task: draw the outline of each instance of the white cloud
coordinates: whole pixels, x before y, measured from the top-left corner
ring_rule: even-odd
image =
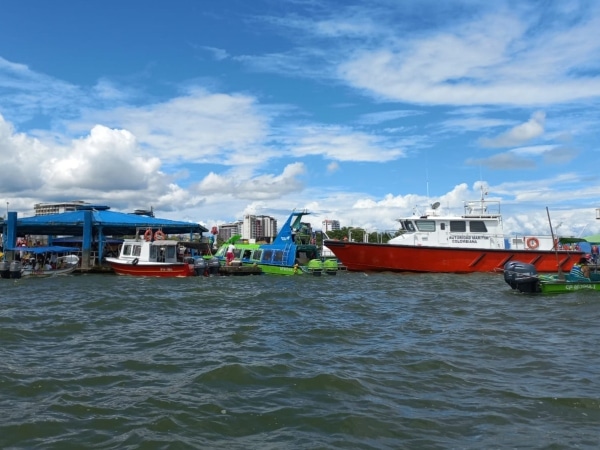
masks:
[[[75,141],[69,147],[64,149],[56,148],[48,152],[46,159],[48,163],[43,169],[45,179],[52,182],[53,186],[58,189],[72,189],[112,191],[127,190],[140,190],[149,188],[152,178],[151,174],[159,174],[160,160],[154,156],[149,158],[142,154],[134,136],[126,130],[112,130],[106,127],[99,125],[93,128],[89,136]]]
[[[263,145],[267,138],[269,117],[260,111],[254,98],[247,95],[210,93],[201,89],[194,90],[187,95],[164,102],[141,107],[119,107],[113,111],[89,112],[79,126],[94,122],[115,123],[133,133],[137,139],[152,155],[175,162],[183,160],[192,163],[216,163],[230,165],[254,163],[258,155],[262,157],[276,154]]]
[[[468,158],[465,162],[465,164],[473,166],[480,166],[495,170],[527,170],[534,169],[536,165],[535,161],[530,158],[525,158],[511,151],[498,154],[485,158]]]
[[[408,117],[425,114],[423,111],[413,110],[391,110],[389,111],[385,111],[373,113],[369,113],[361,115],[358,120],[358,123],[365,124],[377,124],[390,121],[394,121]]]
[[[229,54],[226,50],[219,48],[208,46],[201,46],[200,48],[210,53],[214,59],[218,60],[219,61],[227,59],[230,55]]]
[[[394,160],[404,156],[405,152],[396,142],[392,142],[382,137],[355,131],[339,126],[301,126],[294,131],[294,138],[289,140],[292,153],[299,157],[310,155],[321,155],[325,158],[340,161],[363,161],[382,162]]]
[[[600,95],[600,79],[597,75],[597,57],[600,52],[600,42],[590,38],[600,26],[599,18],[594,17],[576,20],[568,27],[560,29],[538,25],[528,12],[496,10],[470,21],[455,19],[451,25],[435,29],[428,33],[415,33],[414,37],[398,35],[395,42],[388,40],[358,48],[352,56],[339,65],[339,76],[350,85],[367,92],[380,99],[422,104],[473,105],[531,105],[570,101]]]
[[[333,161],[335,162],[330,162],[327,166],[327,171],[328,173],[332,173],[338,171],[340,167],[339,166],[338,162]]]
[[[506,147],[510,147],[520,145],[542,135],[544,132],[545,119],[546,117],[544,112],[538,111],[526,122],[518,125],[494,138],[485,138],[480,140],[481,145],[491,148]]]

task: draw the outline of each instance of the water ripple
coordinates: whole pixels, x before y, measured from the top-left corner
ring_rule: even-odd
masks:
[[[498,275],[414,275],[345,273],[335,277],[207,277],[167,280],[90,275],[34,280],[0,280],[0,447],[9,448],[179,449],[184,448],[239,449],[255,448],[356,449],[439,448],[596,448],[600,401],[596,387],[600,379],[600,363],[598,359],[600,300],[590,291],[555,297],[533,297],[514,294]]]

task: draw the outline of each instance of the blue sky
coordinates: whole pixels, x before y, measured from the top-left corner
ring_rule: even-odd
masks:
[[[35,202],[82,200],[127,212],[152,206],[159,217],[198,222],[210,226],[241,219],[244,214],[268,214],[284,220],[292,209],[310,209],[315,229],[324,218],[340,220],[341,224],[381,231],[397,228],[397,219],[438,200],[447,211],[462,212],[462,201],[479,198],[479,185],[484,184],[490,199],[500,200],[507,232],[549,233],[547,206],[558,234],[579,236],[600,232],[594,209],[600,207],[600,160],[598,150],[600,123],[600,1],[360,0],[305,0],[141,1],[3,0],[0,15],[0,201],[21,216],[32,215]]]

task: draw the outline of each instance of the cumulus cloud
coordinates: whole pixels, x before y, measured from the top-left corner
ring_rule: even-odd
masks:
[[[146,157],[142,154],[133,134],[126,130],[115,130],[99,125],[92,129],[89,136],[75,141],[67,148],[58,150],[55,155],[50,154],[47,158],[49,163],[44,166],[43,172],[46,179],[51,181],[56,188],[62,189],[119,190],[136,190],[147,189],[151,180],[149,174],[156,173],[160,167],[160,160],[155,157]]]
[[[39,161],[43,159],[47,152],[48,148],[38,140],[21,133],[16,133],[12,125],[6,122],[0,114],[0,157],[2,160],[2,176],[0,176],[0,191],[5,192],[12,192],[16,194],[29,190],[40,188],[43,184],[43,180]]]
[[[202,90],[194,90],[187,95],[175,98],[166,102],[140,107],[122,107],[109,114],[103,113],[101,117],[106,121],[119,123],[122,127],[132,132],[142,145],[146,146],[154,155],[164,158],[199,163],[214,162],[217,158],[220,164],[231,165],[251,162],[260,154],[264,154],[270,151],[262,146],[266,137],[269,118],[258,109],[254,98],[246,95],[212,93]],[[96,120],[100,118],[91,113],[87,120]]]
[[[243,199],[261,200],[279,198],[288,194],[304,190],[304,184],[301,178],[306,173],[306,166],[302,163],[293,163],[286,166],[280,174],[263,174],[248,178],[237,178],[228,174],[219,175],[211,172],[202,180],[190,189],[191,191],[201,195],[219,194],[221,196],[227,196],[232,198]]]

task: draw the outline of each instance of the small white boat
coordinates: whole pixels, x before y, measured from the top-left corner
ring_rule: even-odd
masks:
[[[182,261],[178,259],[178,252],[179,242],[172,240],[164,240],[164,234],[160,230],[155,233],[148,229],[143,238],[125,239],[120,248],[119,257],[109,257],[105,259],[117,275],[168,277],[184,277],[196,275],[193,258],[186,258]]]
[[[3,278],[46,277],[71,274],[77,269],[79,262],[79,256],[72,254],[78,250],[72,247],[56,246],[37,246],[33,247],[16,247],[8,249],[20,253],[20,260],[14,260],[9,263],[5,261],[0,267],[0,276]]]

